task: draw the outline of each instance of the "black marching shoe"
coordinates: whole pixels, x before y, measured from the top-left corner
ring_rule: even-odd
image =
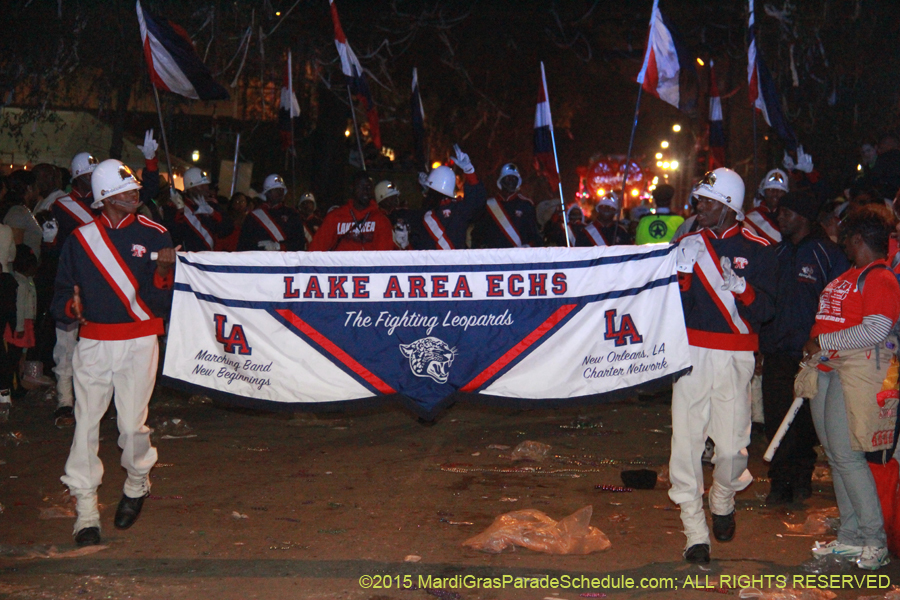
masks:
[[[735,520],[735,512],[733,511],[728,515],[712,515],[714,538],[721,542],[731,541],[735,534],[736,525]]]
[[[133,498],[123,495],[118,505],[115,515],[114,524],[117,529],[126,529],[132,526],[137,519],[141,511],[143,503],[147,495],[137,498]]]
[[[708,564],[710,561],[710,546],[707,544],[695,544],[687,549],[684,553],[685,560],[690,563],[701,564]]]
[[[80,530],[75,534],[74,539],[78,547],[82,547],[96,545],[100,544],[101,539],[99,527],[88,527]]]

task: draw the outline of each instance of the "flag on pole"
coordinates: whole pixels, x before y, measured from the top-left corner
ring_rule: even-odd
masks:
[[[294,119],[298,118],[300,114],[300,109],[298,101],[293,89],[293,79],[292,56],[290,51],[288,51],[284,77],[280,95],[280,100],[278,114],[278,124],[282,149],[287,150],[293,148],[293,138],[292,134],[294,129],[295,123]]]
[[[643,90],[659,98],[684,112],[692,112],[696,107],[696,88],[692,83],[696,81],[696,70],[687,49],[677,32],[669,21],[665,19],[658,7],[658,0],[654,0],[647,46],[642,67],[637,79],[642,86]],[[691,86],[687,80],[683,86],[681,81],[683,76],[692,79]]]
[[[355,54],[350,46],[342,29],[334,0],[329,0],[335,35],[335,42],[341,61],[342,72],[348,79],[351,91],[358,99],[367,115],[371,138],[376,148],[381,149],[381,141],[378,115],[362,68]]]
[[[414,158],[418,169],[424,172],[428,171],[425,146],[425,132],[424,123],[425,115],[420,93],[417,75],[417,69],[413,67],[411,97],[411,120],[414,142]]]
[[[767,124],[772,127],[785,143],[788,150],[794,150],[797,146],[796,137],[781,109],[780,102],[774,81],[757,48],[755,34],[754,0],[749,0],[749,9],[748,80],[749,94],[751,105],[762,114]]]
[[[536,171],[545,177],[552,187],[558,186],[560,181],[555,162],[552,140],[552,118],[543,70],[542,71],[535,116],[533,140],[534,144],[534,158]]]
[[[208,69],[197,54],[190,38],[185,30],[172,22],[156,16],[142,8],[140,0],[137,0],[136,7],[145,58],[152,83],[156,88],[175,93],[192,99],[209,100],[221,100],[228,99],[229,95],[225,88],[216,82]]]
[[[708,152],[708,167],[710,171],[725,166],[725,149],[726,143],[723,125],[723,118],[721,100],[714,72],[714,62],[710,60],[709,93],[709,129]]]

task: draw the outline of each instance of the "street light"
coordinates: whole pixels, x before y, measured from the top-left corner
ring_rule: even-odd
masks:
[[[658,160],[662,159],[663,158],[663,154],[660,152],[659,152],[655,154],[655,158]]]
[[[660,144],[663,149],[665,149],[669,147],[669,142],[664,140]]]
[[[674,124],[672,127],[673,132],[677,133],[681,131],[681,127],[680,124]]]
[[[677,170],[679,166],[679,165],[678,161],[671,161],[670,166],[671,169],[673,170]]]
[[[705,65],[704,61],[700,58],[698,57],[696,60],[696,61],[700,67],[705,66]]]
[[[200,154],[199,150],[194,150],[192,153],[191,157],[193,162],[197,162],[200,158]]]

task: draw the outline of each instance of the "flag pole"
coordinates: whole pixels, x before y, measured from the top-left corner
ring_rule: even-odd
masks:
[[[348,98],[350,106],[354,130],[363,171],[366,171],[366,164],[363,152],[363,149],[356,117],[356,112],[351,93],[350,85],[348,83],[347,88]]]
[[[296,157],[295,134],[293,108],[294,104],[292,54],[290,50],[288,52],[288,74],[289,96],[289,120],[291,131],[291,165],[292,189],[296,195],[296,183]]]
[[[622,186],[622,204],[621,209],[617,211],[616,224],[618,225],[620,218],[620,214],[624,208],[625,203],[625,199],[627,195],[627,188],[626,186],[630,169],[630,165],[636,129],[639,118],[639,110],[643,88],[643,84],[640,85],[635,108],[632,128],[626,158]],[[615,243],[615,232],[614,234],[613,243]]]
[[[229,199],[234,196],[238,171],[238,160],[241,135],[239,131],[237,134],[236,141],[234,157],[232,179],[230,192]]]
[[[558,181],[558,186],[563,218],[564,231],[566,239],[566,246],[571,248],[572,244],[569,235],[569,228],[568,224],[567,213],[563,196],[563,191],[559,166],[555,138],[554,129],[552,121],[552,111],[549,124],[554,160]],[[544,64],[541,60],[541,71],[542,83],[549,113],[549,92],[547,87]]]
[[[757,111],[755,106],[750,106],[753,114],[753,180],[754,182],[758,181],[758,147],[757,124]]]
[[[167,169],[168,181],[170,188],[170,197],[174,196],[175,192],[174,179],[174,174],[172,168],[166,133],[158,91],[156,85],[151,82],[151,86],[153,90],[155,102],[160,123],[163,146],[165,153]]]

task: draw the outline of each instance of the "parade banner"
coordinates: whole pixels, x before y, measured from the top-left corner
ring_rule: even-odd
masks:
[[[674,246],[652,245],[591,248],[533,248],[486,250],[301,253],[267,252],[223,253],[179,253],[164,375],[193,389],[203,388],[249,406],[290,408],[287,404],[336,403],[400,394],[419,415],[433,416],[456,391],[536,402],[611,393],[682,374],[691,368],[676,273]]]

